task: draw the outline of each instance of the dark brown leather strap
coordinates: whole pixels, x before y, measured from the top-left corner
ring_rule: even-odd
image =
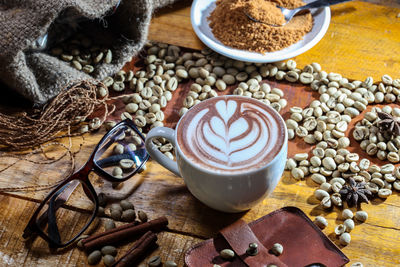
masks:
[[[238,221],[221,230],[220,232],[225,239],[229,244],[234,251],[242,260],[247,266],[252,267],[264,267],[273,264],[280,267],[287,267],[287,265],[280,260],[274,255],[269,253],[267,248],[265,248],[255,235],[248,225],[242,220],[238,220]],[[254,256],[250,256],[245,253],[250,243],[257,243],[258,247],[258,254]]]

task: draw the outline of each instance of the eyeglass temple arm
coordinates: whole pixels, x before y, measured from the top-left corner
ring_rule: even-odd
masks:
[[[54,195],[49,201],[49,205],[52,205],[54,202],[54,207],[56,210],[62,206],[68,199],[79,183],[78,184],[78,180],[76,180],[76,183],[72,184],[68,184],[63,187],[70,186],[66,189],[64,191],[62,187],[57,194]],[[46,223],[47,221],[49,209],[47,209],[37,220],[38,224]],[[61,196],[58,198],[56,197]]]
[[[56,221],[56,210],[66,201],[64,201],[60,199],[55,200],[55,198],[59,195],[55,194],[50,200],[49,203],[49,207],[46,213],[49,215],[47,216],[48,222],[48,233],[50,238],[54,241],[59,244],[61,243],[61,239]]]
[[[66,201],[69,197],[74,189],[76,188],[77,184],[71,186],[70,189],[64,190],[63,189],[66,185],[57,191],[58,193],[51,197],[49,201],[49,205],[51,205],[50,207],[41,214],[39,218],[36,219],[37,224],[44,228],[44,227],[49,220],[49,210],[50,208],[54,208],[57,210],[62,204],[66,202]],[[27,238],[33,234],[33,233],[30,228],[29,224],[24,230],[23,238]],[[62,193],[63,193],[61,197],[60,198],[56,200],[56,198]],[[66,195],[64,200],[63,195]],[[52,204],[55,202],[55,205]]]
[[[50,205],[54,205],[53,207],[55,211],[59,209],[69,198],[72,193],[79,184],[77,179],[75,183],[76,184],[68,184],[68,188],[64,190],[60,189],[58,194],[55,194],[49,201],[49,209],[44,212],[43,213],[37,220],[38,224],[41,225],[45,225],[49,220],[49,229],[50,227],[50,215],[48,214],[50,209]],[[84,191],[90,200],[92,200],[92,193],[88,192],[85,186],[83,186]],[[30,231],[27,228],[24,232],[28,235],[30,234],[26,231]],[[55,219],[55,217],[53,214],[53,218]]]

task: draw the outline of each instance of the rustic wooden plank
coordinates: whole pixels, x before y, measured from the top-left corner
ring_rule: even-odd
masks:
[[[178,220],[183,221],[182,230],[191,232],[208,231],[212,230],[216,231],[241,217],[246,221],[250,221],[277,208],[294,204],[313,216],[324,214],[328,220],[329,226],[323,231],[337,244],[337,240],[333,233],[334,227],[342,221],[336,218],[337,209],[329,213],[304,202],[303,194],[311,194],[313,189],[306,185],[303,180],[294,187],[279,186],[272,196],[247,213],[233,215],[220,213],[206,207],[193,198],[181,184],[179,178],[175,185],[170,183],[173,178],[164,181],[164,187],[156,183],[147,184],[143,189],[147,191],[151,189],[158,191],[156,198],[146,197],[141,194],[141,198],[132,198],[137,209],[146,209],[151,219],[165,213],[170,221],[169,228],[176,228]],[[86,256],[81,252],[75,249],[61,252],[55,255],[50,253],[46,243],[39,238],[32,244],[30,249],[25,248],[21,235],[26,222],[36,205],[30,202],[10,197],[0,196],[1,217],[0,245],[1,259],[12,266],[29,266],[33,264],[44,265],[55,263],[65,266],[86,266]],[[364,205],[363,209],[370,213],[370,218],[366,223],[359,225],[352,231],[352,243],[342,250],[354,261],[361,261],[367,266],[395,266],[400,263],[398,257],[400,250],[400,226],[398,221],[392,220],[392,216],[397,216],[400,208],[392,205],[379,205],[378,210],[373,206],[379,203],[374,202],[373,205]],[[164,260],[173,259],[182,264],[184,251],[202,239],[170,233],[162,233],[159,237],[160,248],[151,255],[160,254]],[[121,250],[120,255],[128,249],[129,245],[124,245]],[[171,195],[166,200],[160,193]],[[156,201],[157,198],[170,201]],[[308,199],[308,202],[313,203],[313,199]],[[21,223],[15,224],[17,218]],[[102,231],[101,225],[97,231]],[[292,191],[295,187],[299,191]],[[181,197],[177,198],[178,191]]]
[[[39,238],[30,243],[25,243],[21,236],[27,221],[32,214],[36,205],[31,202],[12,197],[0,195],[0,266],[17,266],[15,267],[30,266],[88,266],[86,254],[78,249],[73,247],[55,252],[50,251],[46,242]],[[202,240],[194,237],[168,232],[162,232],[157,235],[159,247],[147,256],[142,262],[146,262],[152,255],[160,255],[164,261],[173,260],[181,266],[183,266],[184,256],[185,251],[192,246]],[[133,245],[134,240],[131,242],[119,247],[117,258],[125,254],[128,249]],[[69,219],[78,223],[75,227],[80,227],[79,222],[80,214],[76,212],[76,216],[71,216]],[[103,225],[104,219],[95,230],[99,232],[104,230]],[[101,262],[98,266],[104,266]]]
[[[175,176],[155,162],[150,161],[145,172],[136,176],[133,188],[137,187],[128,198],[135,204],[136,208],[146,211],[152,218],[164,215],[168,216],[171,230],[204,238],[208,238],[215,235],[219,230],[240,218],[249,222],[284,206],[297,206],[312,218],[321,214],[325,215],[330,222],[330,226],[324,231],[332,240],[338,241],[332,233],[335,226],[341,222],[336,218],[340,212],[339,208],[328,212],[321,209],[312,194],[317,187],[309,178],[304,181],[296,181],[286,173],[272,195],[247,213],[233,214],[226,214],[215,211],[203,205],[192,196],[185,186],[183,180]],[[400,223],[397,218],[400,211],[400,195],[395,193],[385,201],[375,200],[371,206],[363,204],[363,208],[371,215],[368,222],[359,226],[354,230],[353,241],[349,246],[343,249],[352,259],[359,259],[366,263],[379,263],[388,267],[397,254],[400,247]],[[273,87],[278,87],[282,89],[291,106],[305,107],[319,95],[305,86],[273,81],[269,81]],[[86,143],[82,152],[78,154],[77,165],[83,164],[104,132],[103,130],[91,135],[85,135]],[[312,147],[297,139],[289,141],[289,155],[301,152],[310,151]],[[0,181],[9,181],[9,177],[18,177],[25,174],[22,178],[29,180],[29,173],[24,173],[26,164],[21,167],[10,169],[8,173],[0,175]],[[31,174],[37,172],[47,179],[52,179],[46,172],[55,173],[53,166],[42,167],[28,166]],[[187,89],[188,85],[183,85],[184,89],[180,89],[175,96],[178,99],[167,106],[167,114],[171,114],[180,109],[179,96]],[[94,175],[91,180],[98,186],[108,186],[108,192],[120,198],[125,195],[118,191],[110,190],[110,184],[104,183],[102,179]],[[19,195],[32,199],[40,200],[45,196],[46,191],[21,193]],[[351,149],[365,157],[365,153],[361,151],[356,141],[351,139]],[[83,198],[78,207],[83,207],[91,202]],[[282,112],[286,118],[289,116],[287,107]],[[375,256],[380,255],[377,250],[382,250],[387,257]],[[381,164],[379,160],[369,157],[374,163]],[[170,126],[175,125],[176,119],[168,122]],[[346,135],[350,135],[351,125]],[[370,248],[365,248],[365,243],[369,244]],[[359,119],[352,120],[352,125]],[[364,231],[371,235],[363,235]],[[122,189],[126,190],[125,184]],[[385,240],[383,245],[380,243]],[[380,237],[375,234],[379,233]]]
[[[334,227],[341,222],[337,215],[340,211],[336,209],[329,212],[322,210],[312,196],[316,186],[310,179],[303,181],[296,181],[285,174],[273,194],[247,213],[235,214],[225,214],[209,209],[198,201],[189,193],[181,179],[176,177],[156,163],[149,162],[147,171],[130,180],[133,184],[126,184],[123,188],[124,192],[113,191],[121,196],[133,191],[129,199],[135,203],[137,209],[145,210],[152,218],[165,214],[170,221],[170,228],[175,232],[186,233],[184,235],[165,233],[160,235],[161,250],[155,253],[161,253],[164,259],[179,258],[179,264],[183,263],[182,252],[193,244],[214,235],[222,228],[241,217],[249,222],[281,207],[291,205],[299,207],[312,218],[323,213],[329,221],[329,227],[323,231],[335,241],[337,240],[332,234]],[[332,21],[327,34],[313,49],[295,59],[300,67],[314,61],[319,62],[325,70],[337,72],[354,79],[363,79],[370,75],[377,81],[384,72],[397,78],[399,65],[399,20],[394,17],[400,10],[358,2],[352,2],[332,7],[333,13]],[[352,234],[352,243],[342,250],[354,261],[361,261],[366,266],[395,266],[400,264],[398,256],[400,252],[400,222],[397,217],[400,212],[400,194],[396,192],[385,201],[376,200],[370,205],[363,204],[363,208],[371,215],[367,222],[356,227]],[[86,266],[84,254],[76,250],[68,251],[54,255],[50,254],[45,243],[39,240],[33,249],[25,248],[20,236],[23,228],[36,205],[26,201],[9,197],[0,196],[1,217],[0,230],[0,265],[11,263],[15,266],[49,265],[72,266]],[[202,45],[191,29],[189,17],[189,4],[185,3],[176,10],[169,10],[155,18],[152,23],[149,35],[151,39],[192,48],[201,48]],[[63,160],[51,166],[36,166],[24,162],[0,175],[0,187],[7,185],[21,185],[52,182],[59,178],[61,172],[66,170],[67,161]],[[280,83],[274,85],[283,89],[290,104],[305,107],[317,94],[313,95],[302,87]],[[86,140],[81,153],[77,154],[77,166],[83,164],[104,132],[84,136]],[[289,154],[293,154],[297,151],[308,151],[311,147],[295,140],[289,143]],[[20,193],[19,197],[36,200],[41,200],[48,191]],[[180,91],[171,103],[176,109],[180,106],[179,99],[184,93]],[[365,156],[358,148],[357,143],[352,139],[352,149]],[[102,180],[94,176],[95,185],[102,186]],[[77,137],[74,141],[74,148],[78,148],[81,141]],[[0,162],[0,168],[12,160]],[[174,125],[174,119],[170,119],[167,125]],[[50,153],[59,154],[61,150],[55,150]],[[378,159],[373,159],[375,163],[380,163]],[[187,235],[201,237],[196,239]],[[67,144],[67,140],[62,141]]]
[[[173,9],[169,7],[164,8],[158,11],[152,19],[149,30],[149,40],[157,41],[195,49],[201,49],[204,47],[201,41],[197,37],[192,28],[190,21],[190,9],[191,1],[183,1],[173,6]]]

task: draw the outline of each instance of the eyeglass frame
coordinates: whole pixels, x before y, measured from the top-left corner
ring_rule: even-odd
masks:
[[[76,240],[89,226],[94,220],[98,212],[99,205],[99,201],[95,190],[89,179],[89,174],[93,171],[98,175],[111,182],[123,182],[130,178],[138,172],[142,168],[149,158],[149,154],[147,152],[141,164],[130,174],[123,178],[116,178],[102,169],[94,159],[96,154],[99,150],[100,145],[113,134],[115,130],[124,125],[128,126],[134,130],[137,133],[144,143],[145,142],[145,138],[137,128],[131,119],[125,119],[117,124],[104,135],[98,143],[87,161],[79,170],[75,172],[63,181],[47,195],[35,211],[24,230],[23,237],[26,239],[37,234],[47,242],[48,242],[50,248],[60,248],[68,246]],[[64,244],[56,242],[43,232],[37,224],[37,221],[39,213],[52,197],[56,197],[60,194],[55,194],[60,190],[74,180],[80,181],[87,197],[92,201],[94,201],[95,207],[92,217],[77,235]],[[43,216],[46,212],[51,212],[50,207],[41,215]],[[54,223],[56,219],[54,218],[54,222],[49,222],[47,224]],[[85,189],[89,189],[88,193]],[[60,206],[56,206],[57,210]],[[75,190],[74,186],[73,190]],[[68,195],[68,199],[70,195]]]

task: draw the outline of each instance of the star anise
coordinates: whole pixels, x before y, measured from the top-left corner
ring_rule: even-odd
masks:
[[[339,192],[342,198],[342,199],[346,201],[349,207],[353,206],[358,205],[363,202],[368,203],[369,203],[368,198],[372,196],[372,194],[369,190],[365,188],[365,182],[363,182],[357,183],[353,178],[349,178],[349,184],[344,185],[342,189]]]
[[[378,112],[378,117],[382,120],[378,121],[377,126],[382,133],[388,132],[392,135],[395,136],[399,136],[400,134],[400,121],[398,120],[394,117],[387,113],[383,112]]]

